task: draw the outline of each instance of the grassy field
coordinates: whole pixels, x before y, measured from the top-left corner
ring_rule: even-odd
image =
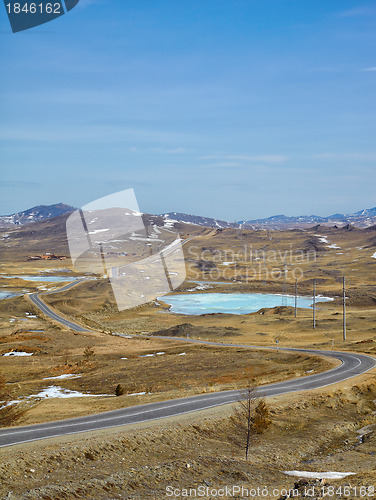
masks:
[[[267,433],[252,438],[250,459],[247,463],[244,458],[244,449],[231,424],[231,415],[236,411],[233,404],[211,410],[151,423],[42,441],[0,450],[0,498],[6,498],[10,490],[16,499],[37,498],[66,499],[74,498],[107,500],[111,498],[154,499],[166,498],[166,487],[191,488],[203,487],[218,488],[237,486],[248,488],[266,487],[270,493],[262,498],[280,498],[272,490],[294,489],[299,479],[285,475],[282,471],[329,471],[352,472],[356,474],[344,479],[320,481],[309,480],[308,485],[318,491],[323,486],[362,488],[375,485],[376,475],[374,456],[376,444],[375,433],[375,374],[366,374],[355,383],[349,381],[324,390],[275,397],[268,400],[273,424]],[[367,434],[357,432],[366,426],[372,431]],[[346,498],[358,498],[354,495]]]
[[[312,329],[312,310],[300,308],[295,319],[293,308],[280,306],[245,315],[213,314],[190,316],[169,313],[167,304],[160,302],[149,303],[134,309],[118,312],[109,280],[89,279],[64,292],[45,294],[42,299],[59,312],[91,328],[93,333],[77,335],[46,319],[25,296],[0,301],[0,344],[2,354],[14,350],[35,353],[30,357],[3,357],[3,367],[15,389],[15,398],[38,393],[46,385],[42,377],[80,372],[81,377],[64,381],[65,387],[71,390],[111,395],[100,401],[98,408],[109,409],[117,405],[124,405],[204,391],[226,389],[243,386],[250,368],[261,383],[304,374],[312,369],[317,370],[326,368],[328,362],[314,362],[298,358],[293,360],[286,354],[273,355],[195,346],[152,338],[153,334],[205,339],[270,347],[278,342],[280,347],[314,347],[322,349],[345,349],[373,354],[376,350],[376,294],[374,282],[376,260],[371,257],[375,238],[373,230],[315,228],[311,230],[275,231],[203,230],[184,246],[187,263],[187,281],[173,293],[246,292],[293,293],[295,283],[291,273],[298,268],[304,275],[297,281],[300,295],[311,295],[314,278],[317,292],[332,297],[334,301],[318,304],[316,314],[316,328]],[[3,261],[1,272],[11,275],[45,274],[72,275],[68,261],[24,261],[28,251],[19,249],[17,260]],[[44,290],[47,283],[5,278],[0,279],[0,284],[11,290]],[[347,279],[347,340],[343,341],[341,283],[343,272]],[[97,398],[84,398],[80,404],[75,400],[74,406],[80,414],[97,409]],[[121,400],[112,397],[117,383],[124,385],[127,394],[152,393]],[[56,413],[52,411],[49,418],[64,416],[68,403],[64,400],[55,400]],[[249,279],[252,270],[260,265],[269,279]],[[114,333],[125,335],[144,335],[148,338],[127,339],[110,335]],[[96,354],[85,361],[83,351],[91,346]],[[211,281],[203,290],[191,279]],[[274,272],[278,267],[286,271],[286,278]],[[27,418],[36,419],[39,412],[33,409]],[[46,223],[48,242],[54,232]],[[143,358],[139,356],[157,352],[167,353]],[[55,283],[46,287],[59,288],[60,284]],[[290,359],[284,366],[282,359]]]
[[[251,376],[260,384],[268,383],[324,370],[332,366],[330,361],[308,356],[274,352],[250,351],[245,349],[212,347],[154,338],[126,338],[97,332],[80,334],[58,328],[53,328],[41,317],[33,317],[24,321],[16,321],[11,331],[3,324],[0,330],[0,354],[21,352],[32,353],[32,356],[2,356],[2,370],[8,380],[14,398],[21,399],[37,394],[52,385],[66,389],[99,396],[91,398],[57,399],[32,398],[30,408],[18,424],[24,424],[75,416],[142,403],[200,393],[244,387]],[[23,305],[25,318],[28,311],[27,303],[21,297],[8,301],[20,313]],[[123,397],[114,397],[116,385],[121,384],[126,391]],[[70,375],[78,377],[64,380],[47,378]],[[93,353],[88,353],[87,348],[92,349]],[[15,315],[9,314],[11,320]]]

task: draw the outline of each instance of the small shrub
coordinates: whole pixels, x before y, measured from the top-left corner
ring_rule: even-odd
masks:
[[[120,384],[119,383],[116,387],[115,391],[115,395],[117,396],[121,396],[122,395],[126,392],[125,391],[124,387]]]
[[[256,434],[262,434],[271,426],[272,422],[269,410],[267,405],[264,400],[261,399],[257,405],[252,420],[253,427]]]
[[[86,459],[94,461],[96,460],[94,453],[90,451],[86,451],[84,455]]]

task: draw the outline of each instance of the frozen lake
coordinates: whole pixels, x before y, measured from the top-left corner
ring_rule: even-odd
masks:
[[[270,308],[283,305],[294,306],[295,302],[294,296],[289,296],[277,294],[270,294],[250,293],[246,294],[234,293],[200,293],[196,294],[184,294],[159,297],[158,299],[170,305],[171,307],[170,312],[188,315],[198,315],[212,313],[245,314],[256,312],[262,308]],[[309,308],[313,301],[312,297],[308,297],[298,296],[297,306],[301,308]],[[316,302],[326,302],[334,299],[321,296],[316,298]]]
[[[21,279],[25,281],[39,282],[54,283],[66,283],[81,279],[88,276],[65,276],[42,274],[44,275],[5,275],[1,274],[0,278],[13,279]],[[23,290],[21,293],[17,292],[17,293],[5,291],[5,287],[0,290],[0,300],[11,296],[15,296],[27,292],[27,290]],[[27,286],[26,284],[23,286]]]
[[[51,275],[45,274],[47,275],[11,275],[13,276],[7,275],[0,275],[0,278],[15,279],[21,279],[26,281],[45,282],[68,282],[80,279],[84,277],[62,276]]]
[[[0,300],[14,295],[16,295],[8,292],[4,292],[0,291]]]

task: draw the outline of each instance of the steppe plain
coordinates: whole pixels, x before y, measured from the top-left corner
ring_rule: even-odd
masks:
[[[207,392],[244,387],[251,375],[258,385],[330,369],[334,364],[327,358],[273,351],[193,345],[187,341],[192,338],[265,347],[290,347],[346,350],[374,355],[376,351],[376,301],[375,278],[376,227],[365,229],[316,227],[311,229],[286,231],[246,231],[235,229],[211,229],[185,224],[176,225],[183,239],[188,279],[173,293],[281,293],[281,305],[246,315],[210,314],[191,316],[172,314],[161,300],[130,310],[118,312],[108,280],[91,276],[68,291],[42,295],[43,300],[55,310],[87,327],[91,332],[78,334],[52,322],[31,303],[24,291],[44,291],[59,285],[4,277],[49,274],[76,276],[69,259],[60,261],[27,261],[30,255],[48,252],[69,256],[63,229],[64,216],[15,230],[0,232],[1,250],[0,287],[21,295],[0,301],[0,353],[27,352],[33,356],[1,356],[1,370],[6,377],[14,399],[24,399],[28,409],[16,425],[23,425],[98,412],[116,408]],[[319,390],[267,399],[273,420],[271,430],[254,438],[248,463],[231,426],[232,405],[157,422],[50,440],[0,449],[0,494],[6,498],[166,498],[166,487],[229,486],[292,488],[295,480],[282,472],[287,470],[356,472],[346,479],[334,480],[329,484],[358,486],[375,485],[376,378],[373,370],[360,377]],[[283,306],[283,294],[294,294],[295,277],[300,295],[311,296],[315,279],[317,293],[333,298],[331,302],[317,303],[316,328],[312,329],[312,309],[299,309],[295,319],[293,308]],[[28,397],[40,394],[51,385],[93,396],[72,398]],[[342,276],[346,276],[347,339],[343,341],[342,320]],[[116,384],[124,385],[125,395],[114,396]],[[188,338],[186,342],[159,338],[164,335]],[[356,432],[366,426],[371,431],[363,435]],[[69,374],[72,378],[44,380]]]

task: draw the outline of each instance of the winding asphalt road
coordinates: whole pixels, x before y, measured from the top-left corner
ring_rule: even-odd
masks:
[[[0,448],[12,445],[54,437],[144,422],[164,418],[171,417],[238,401],[241,396],[241,390],[231,390],[147,404],[105,412],[88,416],[22,427],[0,429]],[[320,388],[360,375],[376,367],[376,359],[368,355],[336,351],[323,351],[311,349],[301,349],[286,348],[282,350],[324,356],[339,360],[342,364],[326,372],[258,387],[257,394],[264,397],[309,390]],[[236,344],[225,344],[184,338],[168,337],[157,337],[177,341],[225,347],[256,349],[275,349],[274,347],[270,348]],[[45,314],[67,326],[74,325],[74,329],[80,326],[59,316],[34,295],[32,301],[38,306],[42,305],[41,309]],[[74,286],[75,282],[62,288],[65,289]]]
[[[77,332],[83,333],[84,332],[89,332],[89,330],[76,323],[61,316],[56,313],[43,302],[39,297],[39,295],[46,295],[52,293],[60,292],[65,291],[71,288],[81,282],[85,281],[84,279],[80,279],[72,282],[64,286],[58,290],[54,290],[40,294],[35,293],[29,295],[30,300],[45,314],[53,320]]]
[[[35,425],[5,429],[0,429],[0,447],[8,446],[42,439],[133,424],[174,416],[205,409],[238,401],[241,396],[241,391],[232,390],[152,403],[71,419]],[[264,397],[320,388],[357,376],[370,370],[376,366],[376,359],[366,355],[332,351],[324,351],[308,349],[284,349],[284,350],[310,354],[316,354],[334,358],[341,361],[341,365],[326,372],[322,373],[262,386],[257,389],[257,395]],[[250,348],[250,346],[229,344],[219,344],[212,342],[196,341],[200,343],[213,345]],[[178,338],[172,338],[186,343],[188,339]],[[196,342],[192,339],[187,342]]]

